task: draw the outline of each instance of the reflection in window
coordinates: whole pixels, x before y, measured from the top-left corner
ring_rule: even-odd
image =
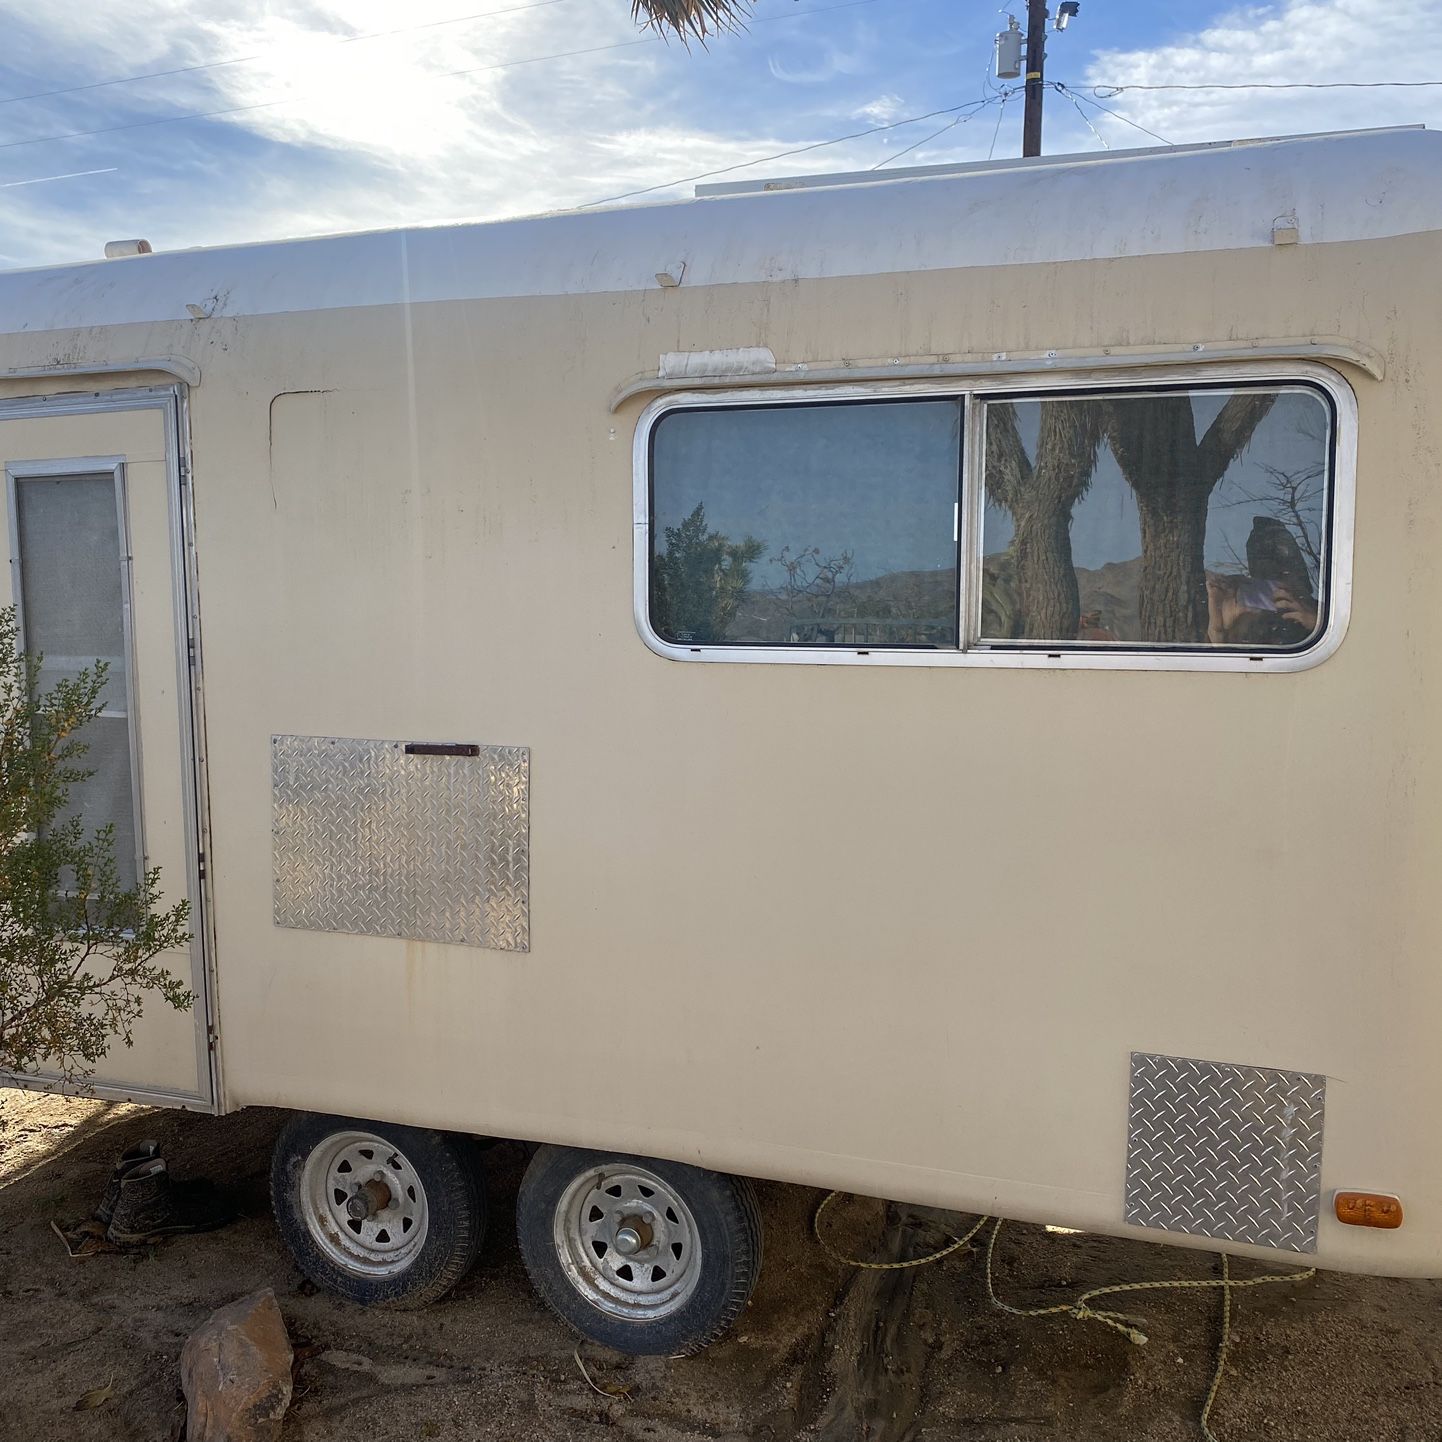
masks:
[[[38,678],[43,691],[102,660],[108,669],[100,714],[76,736],[89,747],[78,767],[89,775],[72,789],[70,815],[78,815],[88,836],[108,825],[114,832],[114,854],[121,886],[135,886],[139,869],[138,824],[133,788],[122,572],[123,559],[114,474],[17,477],[12,498],[17,529],[17,576],[26,651],[44,655]]]
[[[1250,650],[1298,647],[1314,637],[1322,624],[1330,413],[1320,394],[1305,387],[1272,387],[987,402],[980,636],[983,641],[1245,647]]]
[[[961,401],[951,399],[677,410],[661,418],[653,432],[650,603],[651,625],[662,639],[683,644],[762,644],[816,646],[955,646],[958,642],[955,520],[960,461]]]

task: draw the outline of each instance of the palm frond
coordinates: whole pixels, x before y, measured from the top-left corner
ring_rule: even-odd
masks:
[[[632,0],[632,15],[644,26],[654,29],[663,36],[674,34],[686,45],[693,37],[705,45],[707,36],[742,28],[751,10],[752,0]]]

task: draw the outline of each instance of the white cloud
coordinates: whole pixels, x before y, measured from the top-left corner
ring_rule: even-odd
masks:
[[[820,85],[842,76],[854,76],[864,73],[868,68],[869,45],[861,44],[849,50],[843,50],[829,45],[824,47],[821,59],[809,65],[788,65],[774,54],[768,57],[768,71],[774,78],[788,84],[803,85]]]
[[[141,233],[165,247],[539,211],[596,200],[772,155],[949,103],[915,82],[914,40],[877,30],[863,12],[812,19],[790,3],[763,10],[747,36],[689,53],[636,31],[625,0],[469,0],[493,12],[452,24],[463,0],[289,0],[282,6],[235,0],[136,0],[136,4],[28,6],[5,59],[11,93],[197,65],[195,72],[0,108],[6,140],[204,111],[231,114],[63,144],[0,150],[0,264],[97,256],[104,238]],[[1413,0],[1403,31],[1382,0],[1276,0],[1230,12],[1156,47],[1098,53],[1084,69],[1086,85],[1442,77],[1442,0]],[[1174,142],[1442,118],[1442,91],[1153,92],[1128,89],[1103,103]],[[997,127],[996,105],[941,132],[946,117],[736,172],[736,177],[867,167],[890,155],[921,165],[1015,152],[1019,99]],[[1099,142],[1060,94],[1047,103],[1047,149],[1096,149]],[[1154,144],[1135,129],[1088,106],[1085,113],[1113,146]],[[29,185],[14,183],[112,166],[115,173]],[[515,63],[571,51],[595,52],[537,63]],[[691,193],[687,183],[657,194]]]
[[[51,135],[162,115],[208,114],[212,118],[3,155],[0,182],[115,163],[120,173],[77,193],[57,185],[10,189],[0,219],[0,251],[33,263],[95,255],[108,235],[145,233],[160,247],[528,213],[584,203],[788,150],[845,130],[850,106],[821,105],[802,120],[781,105],[723,88],[737,80],[765,91],[766,42],[776,71],[801,85],[861,73],[872,65],[876,38],[859,17],[791,24],[810,12],[779,6],[752,24],[748,59],[736,48],[689,52],[637,29],[624,0],[475,0],[489,10],[456,24],[457,0],[296,0],[277,8],[241,0],[149,0],[147,5],[35,7],[26,17],[23,91],[48,89],[51,74],[77,84],[152,71],[196,70],[136,84],[108,86],[8,110],[13,135]],[[817,158],[843,168],[861,158],[840,145]],[[899,97],[886,94],[870,105],[901,114]]]
[[[637,30],[624,0],[476,0],[490,11],[457,25],[454,0],[297,0],[276,9],[242,0],[149,0],[148,7],[38,7],[27,18],[29,89],[47,90],[46,74],[69,75],[73,84],[150,71],[196,70],[23,107],[30,134],[47,135],[165,114],[209,113],[212,119],[124,133],[118,173],[76,201],[58,185],[9,190],[0,221],[0,250],[33,263],[95,255],[108,235],[146,233],[160,248],[463,218],[490,218],[582,204],[792,150],[850,129],[856,108],[821,89],[805,115],[764,80],[765,67],[801,86],[864,73],[876,65],[877,36],[861,17],[802,21],[813,11],[778,6],[752,23],[749,56],[740,47],[689,52]],[[9,153],[6,164],[33,160],[39,175],[106,163],[83,144]],[[871,151],[840,145],[816,152],[808,168],[851,168],[877,159]],[[887,92],[860,109],[873,125],[906,113],[901,97]],[[654,195],[691,193],[687,182]]]
[[[1086,71],[1087,86],[1185,85],[1262,83],[1275,84],[1442,79],[1442,0],[1412,0],[1403,13],[1385,0],[1282,0],[1228,11],[1202,29],[1155,48],[1097,52]],[[1101,96],[1101,102],[1176,143],[1412,123],[1442,124],[1442,88],[1433,89],[1124,91],[1115,97]],[[1112,145],[1154,143],[1121,122],[1093,111],[1092,118]]]
[[[659,116],[651,91],[659,68],[677,60],[663,42],[638,34],[623,0],[570,0],[516,9],[519,0],[487,0],[493,13],[464,24],[432,23],[456,16],[457,0],[413,0],[402,10],[388,0],[312,0],[277,13],[236,0],[152,0],[144,16],[125,7],[39,7],[28,22],[46,52],[29,63],[35,90],[47,90],[46,72],[85,81],[234,59],[244,62],[13,108],[8,117],[18,138],[121,124],[136,116],[228,111],[206,125],[183,123],[129,134],[159,149],[169,175],[157,172],[155,154],[128,148],[119,177],[131,213],[146,220],[158,244],[190,244],[542,210],[733,161],[745,150],[721,134],[689,133]],[[0,249],[33,261],[57,258],[54,226],[36,218],[67,202],[57,186],[9,190],[0,225]],[[2,181],[86,168],[69,146],[10,151]],[[237,150],[215,127],[290,150],[268,169]],[[234,168],[206,183],[173,174],[182,165]],[[513,61],[613,46],[596,54],[527,65]],[[403,32],[344,44],[345,37],[390,30]],[[760,140],[750,153],[784,148],[786,141]],[[104,206],[107,198],[91,187],[89,203]],[[82,253],[96,253],[93,235]]]
[[[905,106],[900,96],[890,93],[882,95],[851,112],[853,119],[862,120],[874,125],[888,124],[900,118],[905,112]]]

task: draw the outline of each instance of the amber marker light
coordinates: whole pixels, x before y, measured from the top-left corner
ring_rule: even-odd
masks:
[[[1334,1208],[1337,1219],[1343,1224],[1383,1229],[1395,1229],[1401,1227],[1403,1220],[1403,1209],[1399,1198],[1391,1194],[1350,1191],[1337,1191],[1334,1196]]]

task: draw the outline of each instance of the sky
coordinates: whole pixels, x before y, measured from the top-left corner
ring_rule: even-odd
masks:
[[[995,0],[759,0],[747,28],[689,48],[639,29],[623,0],[175,0],[0,0],[0,269],[100,258],[106,240],[144,236],[158,250],[462,219],[491,219],[603,202],[636,190],[645,201],[690,195],[703,172],[720,181],[1018,155],[1022,102],[990,79],[993,35],[1007,23]],[[1047,75],[1070,89],[1047,94],[1044,150],[1059,154],[1392,124],[1442,125],[1442,88],[1179,91],[1130,89],[1139,85],[1442,81],[1442,0],[1284,0],[1241,6],[1211,1],[1083,0],[1079,17],[1048,42]]]

